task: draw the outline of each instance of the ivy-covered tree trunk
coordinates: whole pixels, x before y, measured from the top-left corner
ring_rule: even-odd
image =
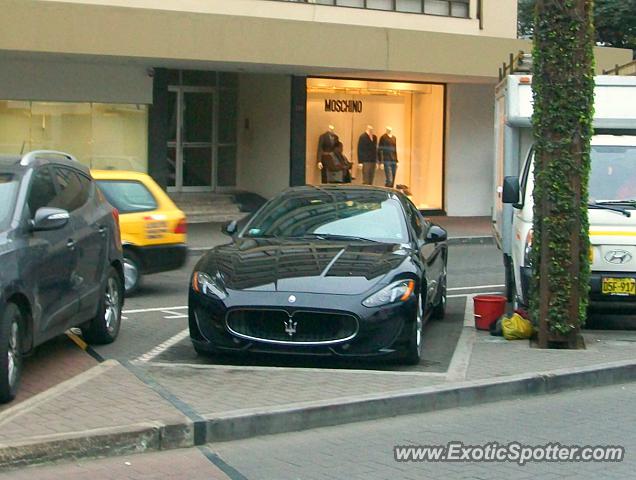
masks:
[[[533,86],[534,100],[533,128],[535,140],[534,232],[531,254],[533,273],[530,304],[532,316],[539,322],[539,346],[546,349],[554,340],[575,348],[580,327],[585,321],[588,301],[589,261],[589,231],[587,209],[594,94],[592,0],[537,0],[535,15],[534,48],[533,52],[534,68]]]

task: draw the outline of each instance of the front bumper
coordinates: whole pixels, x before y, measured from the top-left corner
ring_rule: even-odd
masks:
[[[368,308],[361,305],[358,297],[340,295],[296,294],[298,301],[291,308],[288,301],[289,293],[273,292],[241,292],[222,301],[198,293],[190,289],[189,298],[189,324],[191,340],[198,349],[213,352],[233,351],[325,356],[330,355],[353,357],[369,357],[395,354],[407,345],[412,325],[415,320],[417,307],[414,296],[403,303],[375,308]],[[293,341],[277,342],[246,338],[231,332],[227,322],[228,312],[244,308],[262,310],[283,310],[289,314],[297,312],[314,312],[322,314],[351,315],[357,319],[357,328],[354,336],[338,341],[298,342]],[[281,330],[285,326],[281,323]]]
[[[636,296],[630,296],[608,295],[602,293],[602,280],[604,277],[619,278],[636,278],[636,272],[601,272],[595,271],[590,274],[590,282],[589,305],[591,309],[598,310],[614,310],[629,311],[636,310]],[[529,298],[529,289],[532,272],[530,267],[521,267],[521,287],[522,303],[527,306]]]
[[[172,244],[170,245],[162,245],[139,247],[135,247],[135,252],[139,257],[142,262],[142,274],[149,274],[179,269],[185,264],[188,250],[186,244]]]
[[[636,296],[607,295],[602,293],[602,280],[604,277],[617,278],[636,278],[636,272],[592,272],[590,278],[590,308],[601,310],[623,310],[628,311],[636,310]]]

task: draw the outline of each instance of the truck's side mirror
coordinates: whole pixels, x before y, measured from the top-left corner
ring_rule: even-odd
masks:
[[[508,176],[504,178],[503,189],[503,196],[502,201],[506,204],[512,204],[516,207],[519,203],[520,186],[519,185],[519,176]]]

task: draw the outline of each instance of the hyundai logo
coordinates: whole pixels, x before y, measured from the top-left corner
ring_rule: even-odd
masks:
[[[623,250],[613,250],[606,253],[604,257],[607,262],[613,264],[624,264],[630,262],[633,256],[628,252]]]

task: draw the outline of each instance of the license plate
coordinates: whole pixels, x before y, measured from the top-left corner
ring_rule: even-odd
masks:
[[[636,278],[602,278],[602,294],[607,295],[632,296],[636,294]]]
[[[167,230],[167,223],[162,221],[154,221],[146,223],[146,237],[149,239],[160,239],[166,234]]]

